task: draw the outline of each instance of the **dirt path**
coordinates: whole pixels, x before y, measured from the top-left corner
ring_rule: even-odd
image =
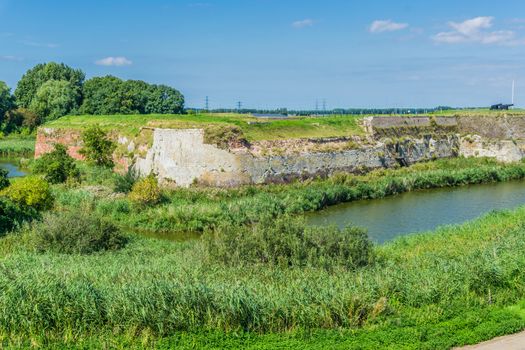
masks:
[[[523,332],[507,336],[496,338],[489,341],[474,345],[458,348],[455,350],[525,350],[525,331]]]

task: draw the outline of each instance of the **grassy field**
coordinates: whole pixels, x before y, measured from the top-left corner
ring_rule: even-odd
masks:
[[[12,234],[0,240],[0,310],[0,337],[4,345],[50,345],[65,348],[88,346],[113,348],[144,347],[171,348],[176,345],[185,348],[239,348],[270,349],[290,347],[352,349],[447,349],[453,346],[472,343],[525,328],[525,309],[522,300],[525,290],[524,257],[525,207],[511,212],[492,213],[478,220],[459,226],[452,226],[423,234],[408,236],[375,248],[378,257],[374,264],[354,271],[335,267],[331,269],[308,267],[291,268],[261,264],[241,267],[229,267],[204,260],[200,241],[176,243],[131,236],[131,243],[121,251],[91,255],[72,255],[34,252],[25,246],[24,233]]]
[[[136,135],[142,126],[174,128],[196,128],[208,125],[231,125],[239,127],[249,141],[286,139],[291,138],[303,138],[332,137],[358,135],[362,135],[363,131],[358,124],[358,116],[302,117],[292,118],[284,120],[255,118],[248,115],[222,114],[200,114],[198,115],[128,115],[106,116],[66,116],[45,125],[49,127],[64,128],[78,128],[82,129],[94,124],[99,124],[103,129],[115,130]]]

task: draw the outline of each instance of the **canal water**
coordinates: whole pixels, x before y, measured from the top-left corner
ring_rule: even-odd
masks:
[[[335,225],[341,227],[349,225],[355,225],[368,229],[370,238],[379,244],[401,235],[431,230],[443,225],[461,223],[475,218],[492,210],[514,208],[525,204],[525,182],[519,181],[511,182],[419,191],[406,193],[381,199],[357,201],[334,206],[307,216],[309,224],[316,225]]]
[[[21,170],[17,164],[17,161],[12,159],[8,159],[0,158],[0,169],[4,169],[8,171],[8,177],[12,178],[13,177],[21,177],[26,175],[26,173]]]

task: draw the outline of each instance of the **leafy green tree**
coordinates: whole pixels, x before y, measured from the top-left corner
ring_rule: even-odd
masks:
[[[1,125],[2,130],[6,133],[10,133],[15,131],[19,131],[25,128],[32,132],[41,122],[41,118],[35,113],[27,109],[23,108],[17,108],[19,109],[12,110],[6,113]]]
[[[20,107],[29,108],[39,89],[43,84],[50,80],[61,80],[69,82],[76,93],[76,105],[79,105],[81,97],[81,90],[85,75],[81,70],[74,69],[62,63],[49,62],[44,64],[39,64],[26,72],[20,80],[14,93],[18,104]]]
[[[104,77],[96,77],[86,81],[83,87],[83,102],[80,108],[80,112],[84,114],[104,115],[111,114],[117,114],[121,113],[123,96],[122,95],[123,87],[122,89],[123,81],[115,76],[106,76]]]
[[[30,105],[30,109],[36,113],[42,120],[47,121],[56,119],[67,114],[75,108],[78,107],[78,91],[69,82],[62,80],[49,80],[42,85],[38,90]]]
[[[145,108],[145,113],[170,114],[178,114],[183,112],[184,104],[184,98],[182,94],[177,90],[171,87],[164,85],[151,85],[150,87],[149,94]]]
[[[180,113],[183,111],[184,103],[184,98],[180,92],[170,87],[163,85],[152,85],[140,80],[130,80],[124,81],[118,78],[111,76],[93,78],[86,81],[83,87],[83,102],[80,109],[80,113],[87,114],[105,115],[112,114],[134,114],[157,113],[161,114]]]
[[[44,174],[45,180],[53,184],[62,183],[70,179],[77,179],[81,176],[73,158],[68,154],[65,146],[61,144],[55,144],[53,151],[45,154],[34,162],[33,171],[36,173]]]
[[[112,167],[114,164],[112,158],[113,151],[115,150],[116,144],[108,138],[105,132],[97,125],[90,128],[85,131],[82,136],[83,144],[83,148],[78,152],[85,156],[87,160],[99,166],[108,167]]]
[[[5,82],[0,81],[0,123],[2,123],[5,115],[6,113],[15,108],[15,101],[14,96],[12,96],[9,88]]]

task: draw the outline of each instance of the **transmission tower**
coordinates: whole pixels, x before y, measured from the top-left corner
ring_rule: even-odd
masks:
[[[323,107],[323,113],[327,112],[326,111],[326,99],[323,99],[322,103]]]
[[[206,96],[205,101],[205,110],[208,111],[209,111],[209,98],[210,97]]]
[[[240,101],[237,102],[237,107],[238,111],[240,111],[242,107],[242,102]]]

